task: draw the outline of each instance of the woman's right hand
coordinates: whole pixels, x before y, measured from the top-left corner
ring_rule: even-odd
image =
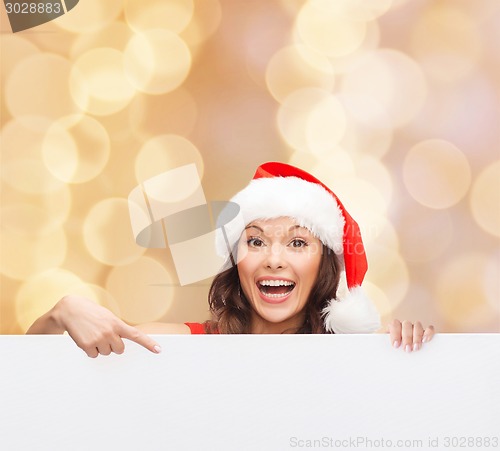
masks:
[[[51,312],[52,319],[60,330],[67,331],[76,344],[90,357],[95,358],[100,354],[108,355],[112,352],[119,354],[123,353],[125,346],[122,338],[131,340],[143,346],[152,352],[157,353],[161,352],[160,346],[151,338],[139,329],[128,325],[107,309],[83,297],[75,296],[64,296],[54,307]],[[37,333],[35,323],[27,333]]]

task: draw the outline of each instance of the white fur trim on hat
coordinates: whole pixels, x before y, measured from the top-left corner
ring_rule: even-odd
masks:
[[[274,177],[254,179],[247,186],[230,200],[240,206],[244,224],[247,225],[252,222],[259,219],[263,220],[280,217],[291,217],[301,226],[308,229],[328,247],[339,255],[343,253],[343,231],[345,220],[335,200],[330,193],[318,184],[309,182],[296,177]],[[242,227],[224,227],[231,247],[238,241],[243,231]],[[225,243],[221,242],[217,245],[219,256],[227,252]]]

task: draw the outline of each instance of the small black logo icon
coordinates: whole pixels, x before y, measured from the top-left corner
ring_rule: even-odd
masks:
[[[13,33],[35,27],[42,24],[50,21],[66,13],[72,9],[78,4],[79,0],[4,0],[5,7]]]

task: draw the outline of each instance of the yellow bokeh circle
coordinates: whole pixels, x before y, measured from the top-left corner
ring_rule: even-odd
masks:
[[[333,150],[342,138],[346,129],[347,120],[343,106],[338,99],[327,91],[317,88],[305,88],[296,91],[289,95],[283,102],[278,111],[278,127],[283,137],[292,148],[302,151],[308,151],[320,155]]]
[[[435,291],[435,297],[438,306],[443,315],[450,322],[464,331],[474,326],[476,316],[483,316],[485,310],[490,310],[484,288],[484,274],[488,264],[488,260],[487,256],[479,253],[473,253],[455,257],[445,265],[440,267],[440,271],[436,274],[437,280]]]
[[[193,131],[198,114],[198,108],[192,93],[181,87],[167,94],[153,96],[143,93],[139,93],[131,103],[127,110],[130,118],[130,124],[134,133],[143,142],[153,136],[162,135],[168,133],[177,134],[183,136],[187,136]]]
[[[336,187],[338,181],[345,178],[355,177],[356,172],[353,157],[347,152],[340,148],[336,148],[334,151],[323,157],[318,159],[317,163],[309,165],[309,172],[311,172],[320,180],[328,186],[333,189]],[[298,165],[300,167],[306,167]]]
[[[66,14],[57,18],[53,23],[64,30],[74,33],[93,33],[106,27],[116,19],[122,13],[123,0],[107,0],[103,1],[97,0],[80,1],[74,10],[71,10]]]
[[[21,286],[16,295],[16,313],[17,319],[23,330],[27,330],[34,321],[49,310],[64,296],[73,294],[93,299],[93,291],[86,285],[82,279],[70,271],[60,268],[50,268],[26,280]]]
[[[21,230],[4,229],[0,230],[0,247],[2,254],[0,261],[0,272],[4,275],[13,279],[19,280],[23,280],[49,268],[60,265],[63,263],[66,256],[68,244],[65,232],[61,227],[42,234],[37,231],[33,233],[28,233]]]
[[[446,210],[436,210],[423,207],[417,203],[411,203],[402,207],[398,227],[399,234],[401,241],[401,250],[402,254],[407,261],[414,262],[430,262],[441,256],[449,247],[452,242],[455,228],[452,222],[449,212]]]
[[[204,164],[202,155],[193,143],[184,137],[176,135],[161,135],[150,139],[143,145],[138,154],[135,161],[135,174],[137,182],[141,183],[155,176],[163,173],[175,168],[189,164],[193,162],[196,166],[200,179],[203,177],[204,169]],[[179,193],[172,193],[176,197]],[[168,192],[164,194],[168,197]]]
[[[126,107],[133,97],[136,91],[125,75],[124,68],[124,60],[122,52],[112,48],[99,48],[90,50],[79,57],[73,65],[70,78],[71,93],[75,101],[81,109],[96,115],[108,115],[116,113]],[[81,99],[86,100],[83,104]]]
[[[25,116],[6,122],[0,133],[2,156],[2,163],[0,167],[2,181],[11,187],[24,193],[37,196],[46,193],[52,193],[63,189],[64,184],[53,176],[47,169],[42,159],[42,147],[45,136],[52,123],[48,118],[33,116]]]
[[[439,209],[448,208],[461,200],[468,191],[471,180],[471,172],[467,158],[455,145],[443,140],[434,139],[420,142],[411,149],[406,156],[403,168],[403,174],[405,186],[414,199],[423,205],[432,208]]]
[[[142,0],[128,0],[124,5],[125,18],[128,25],[136,32],[141,31],[158,28],[169,30],[175,33],[179,33],[185,29],[192,19],[194,8],[193,0],[171,0],[167,1],[161,0],[149,0],[145,2]]]
[[[125,50],[125,68],[128,79],[136,89],[149,94],[162,94],[172,91],[181,85],[188,75],[191,67],[191,55],[188,46],[177,34],[165,29],[151,29],[134,35],[130,40]]]
[[[96,260],[109,265],[125,265],[135,261],[145,252],[145,249],[136,244],[131,229],[128,202],[126,199],[116,198],[110,198],[101,201],[91,208],[84,221],[83,228],[83,235],[85,244],[89,252]]]
[[[60,120],[54,123],[48,130],[43,142],[42,148],[43,160],[50,172],[57,178],[66,183],[84,183],[94,178],[101,173],[109,158],[110,150],[110,139],[106,130],[96,119],[85,115],[81,120],[74,124],[72,120]]]
[[[342,13],[329,8],[325,9],[319,8],[311,2],[306,2],[297,16],[296,23],[298,33],[305,44],[321,53],[330,57],[342,56],[353,52],[362,44],[366,34],[366,22],[364,21],[350,18]]]
[[[71,71],[71,63],[61,56],[51,53],[39,53],[28,57],[19,62],[8,76],[5,87],[5,102],[12,116],[17,118],[25,116],[41,116],[53,120],[67,115],[80,113],[80,109],[85,109],[88,101],[83,92],[79,92],[74,100],[67,81]]]
[[[481,228],[496,237],[500,237],[500,161],[497,161],[487,166],[478,176],[474,182],[471,192],[470,201],[470,205],[472,213],[474,219]]]
[[[391,6],[394,0],[372,0],[368,1],[364,0],[309,0],[309,3],[320,11],[324,11],[326,13],[334,14],[338,16],[353,20],[365,21],[372,20],[384,14]]]
[[[369,281],[374,284],[383,291],[389,301],[391,310],[395,308],[403,301],[408,291],[410,279],[408,268],[406,263],[396,248],[384,246],[374,241],[368,241],[365,245],[369,263]]]
[[[340,95],[339,98],[343,105],[349,120],[347,126],[346,132],[340,144],[345,149],[355,153],[362,153],[371,157],[380,158],[388,152],[392,143],[394,131],[392,122],[382,105],[371,97],[355,95]]]
[[[130,264],[113,268],[109,274],[106,283],[106,289],[118,303],[123,319],[132,323],[143,323],[161,320],[162,316],[169,310],[173,299],[173,291],[172,278],[166,268],[157,261],[148,257],[143,257]]]
[[[72,196],[69,187],[62,183],[60,189],[51,192],[47,194],[42,192],[35,194],[31,194],[23,192],[4,184],[1,189],[2,208],[1,223],[2,229],[30,234],[45,234],[53,231],[61,227],[68,218],[72,205]]]
[[[13,70],[17,64],[33,55],[40,53],[39,49],[30,41],[19,35],[3,33],[2,36],[2,49],[0,71],[1,76],[0,79],[2,83],[2,90],[3,90],[5,82],[8,76]]]
[[[500,267],[500,248],[497,251],[492,253],[487,259],[483,280],[484,292],[487,300],[492,307],[500,312],[500,285],[499,281]]]
[[[389,316],[392,320],[391,316],[395,306],[391,304],[386,293],[379,287],[373,283],[369,280],[364,280],[363,285],[363,289],[366,293],[368,297],[373,303],[381,316]]]
[[[187,44],[195,54],[200,50],[200,45],[216,32],[222,20],[222,8],[219,0],[196,0],[195,3],[194,14],[188,25],[180,34],[181,37]]]
[[[341,92],[346,95],[370,98],[379,103],[394,126],[405,125],[419,113],[423,106],[427,96],[427,85],[421,67],[407,55],[401,52],[389,49],[382,49],[366,53],[360,57],[352,69],[344,75],[341,85]]]
[[[326,56],[304,45],[293,45],[281,49],[275,53],[269,62],[266,71],[266,79],[267,87],[275,99],[280,102],[284,101],[287,96],[296,90],[307,87],[317,87],[330,92],[334,87],[335,77],[332,65]]]
[[[100,48],[111,48],[121,52],[123,52],[133,32],[126,24],[120,21],[115,21],[97,32],[93,33],[83,33],[76,35],[70,51],[70,56],[72,61],[76,61],[83,54],[93,49]]]
[[[387,208],[391,201],[390,197],[385,197],[376,185],[354,174],[349,174],[345,173],[342,177],[340,172],[329,171],[331,159],[320,161],[315,171],[321,181],[332,189],[349,212],[355,219],[362,228],[375,228],[379,227],[379,222],[383,219],[387,212]]]
[[[473,18],[464,11],[450,4],[446,5],[438,2],[420,16],[412,30],[411,44],[413,53],[427,74],[433,78],[446,83],[457,81],[466,77],[476,68],[482,52],[481,34],[478,27]]]

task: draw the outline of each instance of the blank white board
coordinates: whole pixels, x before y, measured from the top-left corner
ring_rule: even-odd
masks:
[[[184,335],[154,335],[164,351],[158,356],[127,340],[125,354],[90,359],[66,336],[0,336],[0,450],[162,450],[223,450],[364,449],[430,450],[499,449],[500,431],[500,334],[439,334],[419,352],[409,354],[391,347],[387,335],[188,336]]]

